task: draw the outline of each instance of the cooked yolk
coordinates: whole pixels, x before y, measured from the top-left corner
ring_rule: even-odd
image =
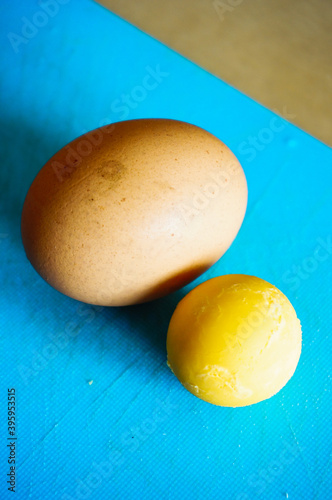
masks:
[[[285,295],[273,285],[257,277],[233,274],[214,278],[199,285],[183,298],[178,305],[171,319],[167,336],[168,365],[186,389],[201,399],[216,405],[233,407],[250,405],[269,398],[278,392],[292,376],[298,363],[301,351],[301,325],[293,307]]]

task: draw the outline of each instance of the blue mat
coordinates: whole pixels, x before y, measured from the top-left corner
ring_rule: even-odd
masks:
[[[0,230],[1,268],[1,380],[1,498],[44,500],[101,499],[294,499],[326,500],[332,491],[331,456],[331,392],[332,172],[332,150],[289,123],[293,111],[285,107],[274,114],[90,0],[55,0],[44,2],[15,0],[0,7],[1,39],[1,207]],[[238,236],[224,257],[195,282],[180,291],[150,304],[121,308],[102,308],[79,303],[53,290],[36,273],[25,257],[20,237],[20,215],[25,195],[38,170],[57,150],[82,133],[106,123],[142,117],[163,117],[187,121],[207,129],[226,143],[240,159],[247,177],[249,192],[248,212]],[[303,326],[303,351],[294,377],[277,396],[254,406],[236,409],[211,406],[188,393],[167,368],[165,343],[168,323],[178,301],[200,281],[225,273],[253,274],[269,281],[281,289],[293,303]],[[16,417],[15,441],[7,431],[7,389],[15,389]],[[10,449],[16,456],[16,495],[7,490]]]

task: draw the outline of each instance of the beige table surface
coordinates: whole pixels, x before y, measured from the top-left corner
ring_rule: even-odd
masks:
[[[285,114],[288,119],[317,138],[332,146],[332,0],[99,0],[112,11],[259,102],[280,114]]]

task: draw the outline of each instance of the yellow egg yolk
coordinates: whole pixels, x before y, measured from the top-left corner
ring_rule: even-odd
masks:
[[[171,319],[167,336],[168,365],[186,389],[201,399],[216,405],[235,407],[253,404],[273,396],[287,383],[295,371],[301,352],[301,327],[300,322],[292,305],[284,294],[271,284],[257,277],[233,274],[214,278],[199,285],[180,301]]]

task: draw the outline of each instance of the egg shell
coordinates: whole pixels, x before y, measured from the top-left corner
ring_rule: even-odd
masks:
[[[247,203],[247,186],[245,176],[240,164],[228,147],[212,134],[194,125],[170,119],[140,119],[120,122],[91,131],[71,142],[52,157],[39,172],[28,191],[22,213],[22,239],[28,259],[40,275],[51,285],[64,294],[87,303],[109,306],[119,306],[145,302],[165,295],[189,283],[216,262],[228,249],[238,232],[244,217]]]

